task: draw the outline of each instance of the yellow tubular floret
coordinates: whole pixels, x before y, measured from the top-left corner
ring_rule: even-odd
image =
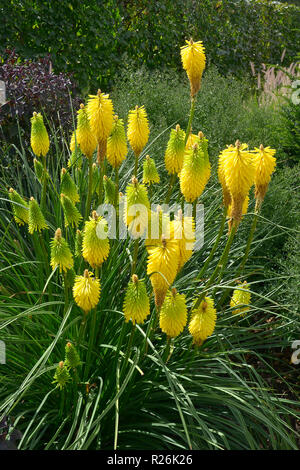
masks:
[[[189,325],[189,329],[190,333],[193,337],[194,343],[199,346],[205,341],[207,337],[211,335],[214,331],[217,317],[216,312],[214,305],[213,299],[209,297],[205,297],[198,308],[193,310],[191,320]]]
[[[200,41],[195,42],[191,39],[190,41],[186,41],[186,45],[181,47],[181,58],[184,70],[186,70],[189,80],[190,80],[191,92],[192,97],[196,95],[200,88],[202,75],[205,67],[206,60],[203,43]]]
[[[187,320],[187,311],[185,295],[177,293],[176,289],[173,289],[167,293],[163,304],[161,308],[160,315],[160,328],[167,336],[172,338],[178,336],[183,330],[186,324]]]
[[[172,284],[177,274],[179,259],[179,250],[177,241],[173,239],[166,239],[163,234],[159,243],[154,247],[148,249],[149,257],[148,255],[147,273],[150,277],[155,296],[155,303],[159,308],[162,304],[168,289]]]
[[[146,111],[144,106],[137,107],[129,112],[128,121],[128,127],[127,134],[129,142],[136,156],[139,156],[148,141],[149,135],[149,127],[147,115]]]

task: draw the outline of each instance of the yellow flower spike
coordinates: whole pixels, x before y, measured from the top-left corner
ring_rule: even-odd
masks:
[[[108,228],[107,221],[102,217],[97,215],[96,211],[93,211],[92,216],[87,222],[86,220],[83,232],[82,249],[82,253],[83,257],[93,268],[98,267],[107,259],[109,252],[110,248],[108,236]]]
[[[202,150],[199,145],[195,143],[192,148],[185,151],[184,160],[182,169],[180,173],[180,187],[181,191],[187,202],[192,202],[200,196],[201,196],[207,182],[207,175],[206,164],[204,154]]]
[[[142,180],[144,184],[149,184],[158,183],[160,182],[160,178],[156,167],[155,162],[149,155],[146,155],[143,165],[143,180]]]
[[[152,248],[148,247],[148,254],[149,252],[147,267],[147,273],[150,277],[151,282],[155,296],[155,302],[157,307],[161,307],[162,305],[167,291],[172,284],[176,276],[178,268],[179,258],[179,250],[177,241],[173,239],[166,239],[164,235],[162,235],[160,243],[153,247]]]
[[[128,151],[125,132],[124,123],[122,119],[119,119],[117,115],[115,115],[112,130],[107,142],[107,159],[113,168],[118,168],[125,159]]]
[[[142,236],[147,228],[148,224],[148,219],[149,215],[150,205],[148,198],[147,187],[143,184],[138,182],[137,178],[133,177],[130,184],[126,188],[126,198],[124,206],[124,220],[132,237],[134,238],[138,238]]]
[[[177,124],[175,129],[171,129],[170,136],[165,154],[165,167],[169,174],[180,173],[183,163],[185,148],[185,132],[181,129],[179,124]]]
[[[231,197],[231,195],[228,187],[226,183],[225,173],[224,168],[225,162],[227,155],[226,150],[224,150],[220,153],[219,157],[218,168],[218,178],[220,183],[222,187],[223,195],[223,203],[226,208],[228,208],[232,202]],[[231,144],[228,148],[230,150],[234,148]]]
[[[129,142],[136,156],[139,156],[148,141],[149,135],[149,125],[146,111],[144,106],[136,106],[134,110],[129,111],[128,122],[128,126],[127,133]]]
[[[65,219],[65,227],[71,226],[72,227],[77,227],[82,218],[81,214],[72,201],[68,196],[61,192],[60,199],[63,210]]]
[[[276,150],[269,147],[264,148],[262,144],[259,149],[255,147],[254,152],[255,179],[255,197],[257,201],[257,207],[259,208],[263,201],[268,188],[272,173],[275,171],[276,163],[276,158],[274,157]]]
[[[72,153],[75,151],[76,147],[76,141],[77,139],[77,143],[78,145],[77,135],[75,140],[75,131],[73,131],[70,142],[70,149]]]
[[[240,285],[240,288],[233,291],[233,294],[230,303],[230,307],[233,308],[232,313],[235,314],[242,314],[242,316],[245,316],[246,314],[250,309],[249,305],[250,303],[251,298],[251,294],[249,291],[249,286],[245,280],[244,283]]]
[[[238,140],[234,147],[229,147],[223,151],[222,162],[224,179],[232,199],[232,211],[231,213],[232,219],[238,222],[241,221],[243,204],[245,199],[248,194],[250,189],[254,182],[255,173],[255,169],[253,161],[253,156],[248,149],[247,144],[241,144]]]
[[[87,314],[91,310],[98,304],[100,295],[100,282],[98,278],[93,277],[94,275],[86,269],[83,276],[76,276],[75,281],[73,287],[73,294],[76,304]]]
[[[191,38],[190,41],[186,41],[186,45],[181,47],[181,58],[184,70],[186,71],[190,82],[191,92],[191,96],[194,97],[200,89],[202,75],[205,67],[206,58],[205,55],[205,50],[202,41],[194,42]]]
[[[198,308],[193,310],[191,316],[191,320],[189,326],[189,331],[193,338],[194,344],[200,346],[209,336],[213,334],[215,327],[217,317],[216,312],[214,305],[213,299],[209,297],[205,297],[200,304]]]
[[[13,188],[9,188],[9,198],[12,202],[12,206],[14,217],[15,220],[18,225],[24,225],[25,223],[28,224],[29,220],[29,215],[28,204]]]
[[[51,253],[51,257],[50,264],[53,270],[58,266],[60,272],[65,272],[73,267],[74,264],[73,257],[67,242],[62,236],[61,230],[62,229],[58,228],[55,233],[54,237],[50,243]]]
[[[179,335],[183,330],[187,322],[187,314],[186,299],[184,294],[179,294],[175,288],[167,293],[163,304],[160,311],[160,327],[163,332],[169,337],[173,338]]]
[[[36,231],[40,231],[44,229],[48,229],[48,226],[40,208],[40,207],[37,202],[33,197],[31,197],[29,203],[28,227],[29,233],[32,234]]]
[[[64,194],[69,197],[74,204],[78,202],[79,202],[80,199],[77,187],[69,172],[64,168],[62,168],[61,173],[61,181],[60,192]]]
[[[49,150],[50,143],[48,134],[45,126],[43,120],[43,116],[39,113],[34,112],[31,121],[31,146],[33,151],[37,157],[46,156]]]
[[[205,184],[206,185],[210,177],[211,173],[211,167],[209,159],[208,148],[208,141],[205,137],[202,131],[198,131],[198,140],[197,142],[199,146],[203,152],[204,156],[204,164],[205,170],[204,174]]]
[[[79,109],[77,113],[77,127],[76,132],[77,142],[83,154],[88,158],[92,158],[92,157],[97,145],[97,141],[93,132],[92,131],[89,119],[87,110],[83,104],[81,104]],[[75,135],[74,138],[75,141]]]
[[[144,281],[138,279],[138,275],[133,274],[131,279],[126,290],[123,307],[124,314],[126,322],[132,321],[133,324],[138,323],[143,324],[145,320],[150,313],[150,305],[149,298],[147,294],[146,287]]]
[[[59,386],[60,390],[63,390],[67,384],[67,383],[71,381],[71,377],[68,368],[64,363],[63,361],[60,361],[57,368],[53,378],[54,378],[53,382],[52,383],[56,384]]]
[[[195,223],[193,217],[183,217],[182,210],[179,210],[177,215],[171,223],[171,237],[177,240],[179,250],[179,254],[178,273],[184,265],[192,256],[195,243]]]
[[[247,195],[244,201],[242,208],[242,216],[246,214],[247,214],[249,203],[249,195]],[[232,218],[232,205],[231,202],[227,209],[227,217]]]
[[[109,94],[105,94],[98,90],[97,95],[89,95],[89,98],[87,106],[87,112],[90,123],[92,133],[93,133],[98,143],[103,142],[107,140],[111,132],[113,124],[113,105],[112,101],[109,97]]]
[[[191,134],[193,133],[191,131],[190,133],[187,140],[185,147],[185,149],[190,149],[192,148],[194,144],[199,142],[199,136],[195,134]]]

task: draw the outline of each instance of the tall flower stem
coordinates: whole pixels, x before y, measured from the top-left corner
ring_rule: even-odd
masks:
[[[174,186],[174,185],[176,181],[176,173],[175,173],[170,176],[170,181],[166,197],[165,202],[165,204],[168,204],[170,200]]]
[[[195,96],[191,98],[191,103],[189,119],[186,131],[185,140],[185,146],[191,129],[193,119],[195,110],[196,96]],[[176,179],[176,173],[175,173],[171,175],[170,180],[169,186],[166,197],[165,204],[168,204],[170,200],[173,190]]]
[[[134,176],[137,177],[138,165],[139,158],[139,154],[135,154],[135,163],[134,172]]]
[[[131,334],[130,335],[126,352],[125,359],[122,366],[120,375],[122,376],[128,362],[129,356],[130,358],[130,353],[131,351],[134,338],[136,329],[136,324],[132,324]]]
[[[191,103],[190,114],[188,124],[186,131],[185,140],[185,144],[186,144],[191,130],[192,124],[193,119],[195,110],[196,96],[195,96],[191,98]]]
[[[91,318],[90,333],[89,337],[88,350],[86,360],[86,365],[85,369],[84,380],[87,380],[90,369],[90,363],[92,350],[94,346],[95,338],[96,325],[97,315],[97,308],[95,308],[90,312]],[[95,269],[95,278],[99,278],[99,269],[97,266]]]
[[[89,158],[88,161],[88,192],[86,206],[85,216],[85,220],[87,220],[90,213],[91,207],[91,203],[92,191],[93,181],[92,158]]]
[[[119,169],[117,166],[115,169],[115,198],[114,203],[116,211],[117,211],[118,206],[119,190]]]
[[[218,247],[221,237],[223,233],[226,220],[227,210],[225,207],[219,230],[217,237],[209,255],[198,275],[196,279],[198,280],[202,278],[206,271]]]
[[[243,271],[247,261],[249,255],[250,249],[253,239],[257,224],[259,212],[260,211],[256,210],[255,213],[252,223],[251,229],[249,234],[245,251],[243,258],[238,269],[238,274],[241,274]]]
[[[234,221],[226,244],[222,254],[211,276],[206,284],[202,293],[197,300],[193,307],[193,309],[194,309],[198,308],[201,302],[204,298],[206,295],[207,290],[212,284],[217,277],[221,270],[224,269],[233,240],[237,230],[238,225],[236,221]]]
[[[139,241],[137,238],[134,243],[134,250],[132,262],[131,275],[135,274],[136,267],[138,254],[139,245]]]
[[[101,144],[99,141],[97,149],[97,159],[99,166],[99,177],[100,175],[98,190],[98,203],[101,204],[102,204],[103,200],[103,186],[104,166],[104,159],[105,155],[102,155],[102,153],[103,149]]]
[[[44,156],[40,158],[42,158],[43,168],[43,182],[42,186],[41,203],[41,208],[42,212],[45,210],[46,206],[46,201],[47,183],[47,174],[46,161],[46,157]]]
[[[259,212],[260,211],[256,210],[252,223],[246,246],[244,255],[242,260],[237,270],[236,277],[237,278],[242,274],[246,264],[249,254],[254,235],[256,229]],[[231,287],[233,287],[233,285],[225,289],[218,303],[218,306],[223,306],[230,294]]]

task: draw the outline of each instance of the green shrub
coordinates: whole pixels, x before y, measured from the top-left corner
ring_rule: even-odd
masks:
[[[95,0],[54,1],[36,0],[13,0],[1,3],[0,12],[5,21],[0,24],[0,56],[6,47],[13,49],[24,58],[33,58],[51,53],[54,69],[58,72],[72,72],[81,89],[100,86],[105,87],[114,82],[127,57],[135,62],[136,67],[145,64],[148,68],[167,67],[178,68],[180,63],[179,55],[175,53],[186,38],[190,36],[204,41],[209,63],[216,64],[222,73],[234,73],[237,77],[249,71],[250,60],[259,66],[263,63],[280,63],[281,54],[286,50],[284,65],[293,62],[299,41],[299,31],[297,27],[299,22],[300,8],[293,5],[289,5],[267,0],[202,0],[201,2],[176,0],[159,1],[153,0],[106,0],[102,2]]]
[[[223,77],[213,65],[205,71],[200,91],[197,99],[193,127],[195,134],[201,129],[209,140],[210,155],[213,161],[227,144],[233,143],[238,139],[247,143],[252,147],[261,143],[268,145],[277,149],[277,157],[284,157],[282,149],[281,135],[282,119],[275,105],[262,106],[252,94],[250,83],[242,82],[233,76]],[[178,122],[184,129],[187,124],[187,115],[190,104],[190,99],[187,87],[187,77],[183,74],[158,70],[150,71],[144,67],[137,69],[130,64],[117,81],[112,94],[116,109],[120,116],[126,119],[127,110],[138,104],[144,104],[148,112],[152,127],[152,141],[163,132],[163,136],[152,145],[151,151],[157,154],[159,160],[163,158],[165,147],[170,132],[165,130],[170,126],[174,127]]]

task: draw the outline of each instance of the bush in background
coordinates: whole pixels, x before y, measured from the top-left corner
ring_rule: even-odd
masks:
[[[13,0],[0,5],[0,12],[5,21],[0,24],[0,56],[6,47],[15,48],[22,58],[34,58],[50,54],[56,72],[73,72],[77,82],[82,90],[100,86],[109,88],[122,68],[126,57],[134,61],[136,66],[146,64],[148,68],[167,67],[178,68],[180,63],[178,54],[173,54],[188,36],[203,40],[209,62],[215,64],[223,74],[233,73],[239,76],[249,71],[251,61],[258,65],[262,63],[279,64],[282,53],[286,49],[284,65],[289,65],[295,58],[299,41],[299,30],[300,8],[294,5],[289,5],[267,0],[202,0],[201,2],[176,0],[106,0],[102,2],[95,0],[80,0],[52,2],[40,0]]]
[[[70,120],[70,101],[72,101],[73,106],[78,107],[79,101],[75,97],[75,87],[70,77],[62,73],[56,74],[52,72],[52,66],[49,56],[35,61],[29,60],[22,61],[14,51],[7,51],[8,55],[7,59],[2,66],[0,70],[0,80],[4,81],[6,88],[6,104],[0,107],[0,125],[2,129],[0,138],[9,141],[18,133],[18,128],[16,125],[16,119],[23,130],[28,131],[30,123],[30,118],[34,110],[42,110],[55,127],[59,125],[65,128],[71,124],[72,118]]]

